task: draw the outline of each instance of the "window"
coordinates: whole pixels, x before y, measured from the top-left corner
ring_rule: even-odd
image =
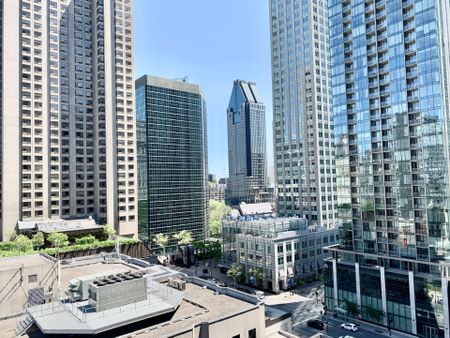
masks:
[[[37,281],[37,274],[32,274],[34,275],[28,275],[28,283],[36,283]]]
[[[248,338],[256,338],[256,328],[254,328],[250,330],[248,332]]]

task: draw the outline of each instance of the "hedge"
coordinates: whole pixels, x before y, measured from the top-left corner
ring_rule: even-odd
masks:
[[[100,248],[115,247],[115,240],[107,240],[105,241],[96,241],[92,243],[84,244],[76,244],[63,247],[59,248],[57,252],[61,253],[78,251],[87,250]],[[0,257],[11,257],[30,254],[37,253],[45,253],[52,256],[56,255],[56,248],[47,248],[37,251],[21,252],[16,249],[15,246],[5,245],[0,246]],[[140,240],[134,239],[119,239],[121,245],[127,245],[136,244],[140,243]],[[8,244],[11,242],[0,243],[1,244]],[[13,248],[10,250],[5,250],[5,248]]]

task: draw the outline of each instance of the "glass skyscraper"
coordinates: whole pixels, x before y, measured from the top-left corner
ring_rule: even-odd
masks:
[[[136,100],[138,164],[138,193],[139,237],[148,243],[151,250],[159,248],[152,240],[157,233],[170,235],[169,251],[177,245],[172,236],[182,230],[186,230],[192,233],[194,239],[200,240],[204,239],[207,219],[207,162],[206,107],[203,95],[199,86],[182,81],[165,79],[146,75],[136,80]]]
[[[449,94],[449,0],[349,0],[343,1],[331,0],[329,9],[333,104],[336,152],[337,190],[337,205],[341,244],[329,250],[334,254],[328,265],[325,284],[326,302],[328,309],[346,309],[351,302],[358,307],[359,317],[424,337],[449,337],[448,274],[450,244],[449,223]]]
[[[277,208],[278,213],[283,216],[305,216],[311,224],[318,224],[328,227],[335,225],[335,171],[334,167],[333,126],[329,64],[328,15],[328,5],[326,0],[313,1],[309,0],[294,1],[286,0],[270,0],[273,100],[274,157],[277,193],[278,197]]]
[[[227,111],[228,146],[229,176],[227,190],[227,200],[230,205],[236,205],[242,202],[249,203],[270,202],[274,194],[269,194],[267,186],[266,165],[266,145],[265,122],[265,106],[260,97],[255,83],[239,80],[234,81],[231,97]]]

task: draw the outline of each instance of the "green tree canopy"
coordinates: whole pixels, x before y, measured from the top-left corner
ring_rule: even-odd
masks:
[[[384,313],[382,310],[375,308],[371,306],[366,306],[366,314],[372,319],[377,322],[379,322],[383,319],[384,315]]]
[[[63,247],[68,245],[68,237],[66,234],[62,233],[54,232],[49,235],[47,239],[55,248]]]
[[[221,222],[224,217],[231,213],[231,208],[224,203],[219,201],[213,200],[209,200],[209,231],[211,236],[216,237],[220,236],[221,228]]]
[[[344,306],[350,316],[351,315],[352,317],[356,317],[358,316],[360,312],[358,306],[355,302],[350,301],[346,299],[344,301]]]
[[[249,271],[249,275],[255,278],[259,286],[260,285],[261,287],[263,280],[263,270],[260,268],[250,268]]]
[[[32,242],[27,236],[23,235],[19,235],[15,238],[14,242],[18,251],[21,252],[28,252],[33,250],[33,244]]]
[[[191,232],[184,230],[183,230],[178,233],[172,236],[178,241],[176,242],[180,245],[185,245],[190,244],[193,240]]]
[[[34,248],[37,249],[38,249],[44,246],[45,242],[45,239],[43,233],[40,231],[33,236],[31,240]]]
[[[156,234],[154,239],[153,240],[154,243],[160,247],[163,251],[164,254],[167,246],[169,240],[169,236],[165,234],[161,233],[157,233],[159,234]]]
[[[244,272],[243,271],[243,265],[238,263],[233,263],[229,269],[228,268],[227,275],[230,277],[234,280],[235,286],[236,288],[237,281],[239,281],[242,277]]]
[[[96,237],[91,234],[90,234],[83,237],[75,239],[75,244],[80,245],[87,244],[91,244],[97,241]]]
[[[106,224],[103,228],[103,234],[109,239],[116,234],[116,231],[113,226]]]

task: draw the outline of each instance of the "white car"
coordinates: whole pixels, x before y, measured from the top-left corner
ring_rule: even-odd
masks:
[[[353,338],[355,337],[348,335],[344,335],[346,336],[341,336],[338,338]]]
[[[356,325],[352,323],[343,323],[342,325],[341,323],[341,328],[345,329],[346,330],[355,332],[359,330],[358,329]]]

